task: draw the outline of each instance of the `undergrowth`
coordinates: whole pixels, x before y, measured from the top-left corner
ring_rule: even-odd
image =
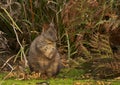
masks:
[[[75,68],[73,72],[74,73],[70,72],[71,67],[75,67],[81,69],[82,69],[81,65],[88,63],[88,64],[92,62],[92,65],[89,67],[96,66],[93,68],[97,69],[97,72],[99,75],[102,74],[100,70],[101,70],[101,65],[106,66],[107,65],[115,72],[117,71],[119,75],[120,73],[120,69],[116,68],[119,66],[119,62],[117,62],[117,60],[119,61],[119,48],[120,44],[119,30],[120,22],[119,18],[120,18],[118,10],[120,10],[120,1],[116,0],[39,0],[21,0],[23,1],[17,0],[4,0],[6,1],[0,0],[0,31],[4,32],[6,34],[4,39],[1,33],[0,38],[3,42],[0,42],[0,51],[8,50],[4,53],[0,52],[0,56],[8,54],[10,57],[6,59],[1,61],[5,63],[7,60],[7,66],[13,69],[13,63],[11,64],[9,61],[11,56],[15,55],[13,62],[21,61],[24,61],[23,65],[22,63],[23,69],[25,65],[26,66],[29,47],[34,38],[40,34],[43,28],[46,28],[50,22],[54,22],[55,26],[57,30],[58,39],[57,43],[58,49],[63,58],[69,63],[69,69],[66,70],[68,71],[62,71],[69,74],[66,76],[73,76],[73,74],[80,75],[82,74],[82,70],[78,71],[77,72]],[[114,62],[108,61],[107,60],[103,63],[104,58],[108,58],[108,60],[112,58]],[[7,44],[9,46],[9,50],[5,45]],[[95,66],[96,60],[98,65],[96,65]],[[0,64],[0,67],[4,66],[2,65]],[[105,66],[103,72],[104,70],[105,71],[106,67]],[[116,65],[114,66],[111,65]]]

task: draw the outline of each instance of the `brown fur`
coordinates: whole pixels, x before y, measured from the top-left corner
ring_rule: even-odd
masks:
[[[56,31],[53,25],[54,24],[50,24],[50,28],[49,26],[48,30],[42,32],[41,35],[38,36],[32,43],[30,47],[29,55],[28,60],[29,65],[32,72],[33,71],[38,72],[42,74],[45,74],[50,77],[51,76],[55,75],[60,69],[59,70],[60,64],[60,57],[58,52],[56,48],[56,42],[57,38]]]

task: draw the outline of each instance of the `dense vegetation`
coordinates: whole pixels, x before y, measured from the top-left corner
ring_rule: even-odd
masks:
[[[24,69],[20,70],[26,72],[26,58],[28,54],[29,47],[34,38],[40,34],[43,28],[47,28],[49,24],[49,23],[54,22],[56,28],[58,33],[57,32],[58,36],[57,46],[62,58],[62,62],[65,68],[60,72],[62,73],[57,76],[64,78],[69,77],[73,77],[76,79],[92,79],[112,79],[120,76],[120,19],[120,12],[119,14],[120,8],[120,1],[118,0],[0,0],[0,68],[0,72],[9,70],[11,72],[15,70],[16,71],[15,67],[20,69],[22,68]],[[28,73],[28,68],[27,71]],[[77,75],[79,74],[80,76]]]

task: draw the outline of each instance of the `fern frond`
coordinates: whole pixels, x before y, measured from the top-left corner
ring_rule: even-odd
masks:
[[[99,34],[101,33],[96,33],[95,35],[94,33],[92,37],[91,35],[91,39],[89,44],[91,48],[90,51],[94,58],[98,57],[103,58],[104,57],[105,58],[113,56],[113,54],[112,50],[110,46],[109,40],[109,36],[104,34],[105,35]]]

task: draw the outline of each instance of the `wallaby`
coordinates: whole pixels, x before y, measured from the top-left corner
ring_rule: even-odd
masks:
[[[56,29],[54,28],[54,24],[52,23],[48,26],[50,27],[46,30],[43,30],[41,34],[42,35],[40,35],[34,40],[33,41],[30,47],[28,61],[30,68],[31,71],[38,72],[49,77],[56,75],[59,72],[60,68],[60,56],[56,47],[57,35]]]

